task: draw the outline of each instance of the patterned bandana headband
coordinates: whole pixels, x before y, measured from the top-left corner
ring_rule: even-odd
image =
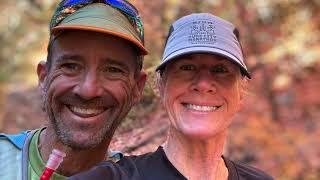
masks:
[[[51,20],[50,25],[50,29],[54,28],[66,18],[78,10],[90,4],[97,3],[102,3],[110,6],[118,10],[127,17],[131,24],[137,32],[139,35],[139,37],[144,44],[144,33],[143,24],[140,17],[137,9],[131,4],[128,1],[124,0],[63,0],[58,6]]]

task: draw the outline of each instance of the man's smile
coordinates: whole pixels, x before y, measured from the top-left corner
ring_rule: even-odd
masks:
[[[109,108],[104,108],[98,107],[94,108],[90,107],[91,108],[87,107],[82,107],[69,105],[67,106],[70,111],[76,115],[84,118],[96,116],[102,113],[108,109]]]

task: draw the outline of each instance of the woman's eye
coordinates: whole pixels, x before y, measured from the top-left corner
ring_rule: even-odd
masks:
[[[180,66],[180,70],[187,71],[195,70],[196,68],[194,65],[190,64],[186,65],[184,65]]]
[[[217,66],[213,68],[212,68],[211,72],[218,73],[227,73],[228,71],[228,69],[223,66]]]

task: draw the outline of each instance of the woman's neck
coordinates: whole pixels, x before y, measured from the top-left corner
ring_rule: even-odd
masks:
[[[170,161],[176,168],[182,174],[189,179],[195,179],[199,180],[206,179],[211,179],[218,180],[227,179],[228,175],[228,171],[224,162],[222,158],[222,153],[226,136],[226,132],[223,132],[214,137],[207,139],[203,139],[191,138],[184,135],[170,128],[168,139],[164,145],[164,150],[167,156]]]

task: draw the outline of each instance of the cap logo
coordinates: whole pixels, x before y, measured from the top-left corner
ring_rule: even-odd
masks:
[[[190,33],[188,37],[188,39],[189,43],[194,44],[212,44],[216,43],[215,25],[214,22],[210,21],[201,20],[199,21],[194,21],[190,27]]]

